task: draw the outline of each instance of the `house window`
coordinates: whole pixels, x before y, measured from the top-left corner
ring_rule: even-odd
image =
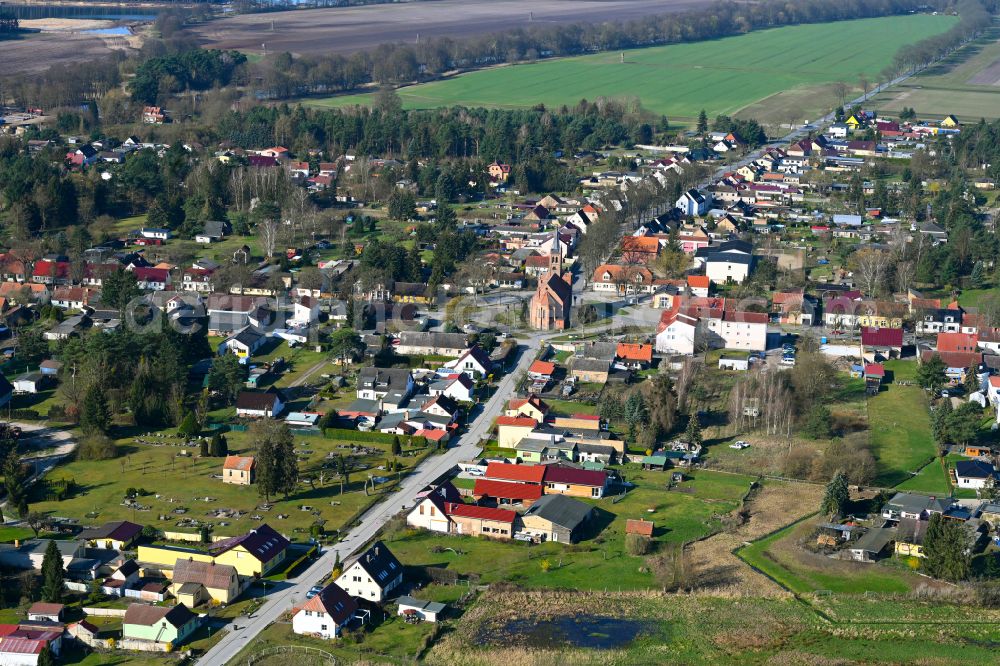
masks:
[[[592,489],[592,497],[599,497],[601,489],[596,487]]]
[[[421,504],[419,508],[419,513],[420,515],[424,515],[424,506]]]

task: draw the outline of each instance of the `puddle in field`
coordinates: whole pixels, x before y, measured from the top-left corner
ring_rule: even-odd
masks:
[[[538,621],[525,619],[510,620],[500,627],[499,631],[491,631],[479,636],[480,644],[515,644],[533,648],[559,648],[564,647],[598,649],[612,649],[625,647],[640,636],[655,633],[656,627],[654,622],[587,615],[563,616]]]

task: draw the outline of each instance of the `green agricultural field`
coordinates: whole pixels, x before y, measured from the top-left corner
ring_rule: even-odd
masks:
[[[644,107],[674,119],[691,120],[704,108],[710,116],[734,113],[778,93],[840,81],[855,85],[862,74],[873,79],[901,46],[947,30],[955,23],[955,17],[916,15],[784,27],[716,40],[626,51],[624,64],[619,51],[483,70],[440,81],[403,88],[399,91],[406,108],[425,108],[453,105],[500,107],[528,107],[541,103],[553,107],[599,97],[638,98]],[[800,109],[792,109],[785,103],[772,105],[773,121],[805,120],[830,109],[832,98],[813,93],[799,98]],[[314,103],[320,106],[339,106],[370,102],[370,95],[338,96]]]
[[[875,107],[890,113],[897,113],[905,107],[913,108],[921,119],[938,120],[949,114],[955,114],[962,122],[974,122],[981,118],[993,119],[1000,116],[1000,28],[996,28],[980,39],[962,48],[942,63],[903,83],[887,90],[875,97]]]

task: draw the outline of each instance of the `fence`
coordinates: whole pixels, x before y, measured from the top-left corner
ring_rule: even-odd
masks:
[[[285,646],[279,646],[263,650],[250,656],[247,660],[247,665],[250,666],[268,657],[284,654],[307,654],[311,656],[326,660],[332,665],[337,663],[336,658],[330,653],[318,648],[303,646],[295,646],[287,645]]]
[[[323,436],[323,432],[317,429],[309,429],[305,428],[303,429],[290,429],[290,432],[295,435],[306,436]]]
[[[192,542],[199,543],[202,541],[202,537],[200,533],[190,533],[166,531],[163,534],[165,540],[173,541]]]
[[[87,616],[108,617],[124,617],[126,610],[117,608],[107,608],[85,607],[81,609]]]

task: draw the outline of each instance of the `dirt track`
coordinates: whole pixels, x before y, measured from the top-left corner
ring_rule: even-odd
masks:
[[[706,6],[708,0],[498,0],[492,3],[481,0],[442,0],[438,1],[373,5],[348,8],[331,8],[244,15],[210,22],[194,30],[205,46],[231,48],[259,52],[263,43],[269,52],[289,51],[295,54],[348,53],[392,42],[414,42],[419,34],[421,39],[433,36],[459,37],[548,24],[625,20]]]

